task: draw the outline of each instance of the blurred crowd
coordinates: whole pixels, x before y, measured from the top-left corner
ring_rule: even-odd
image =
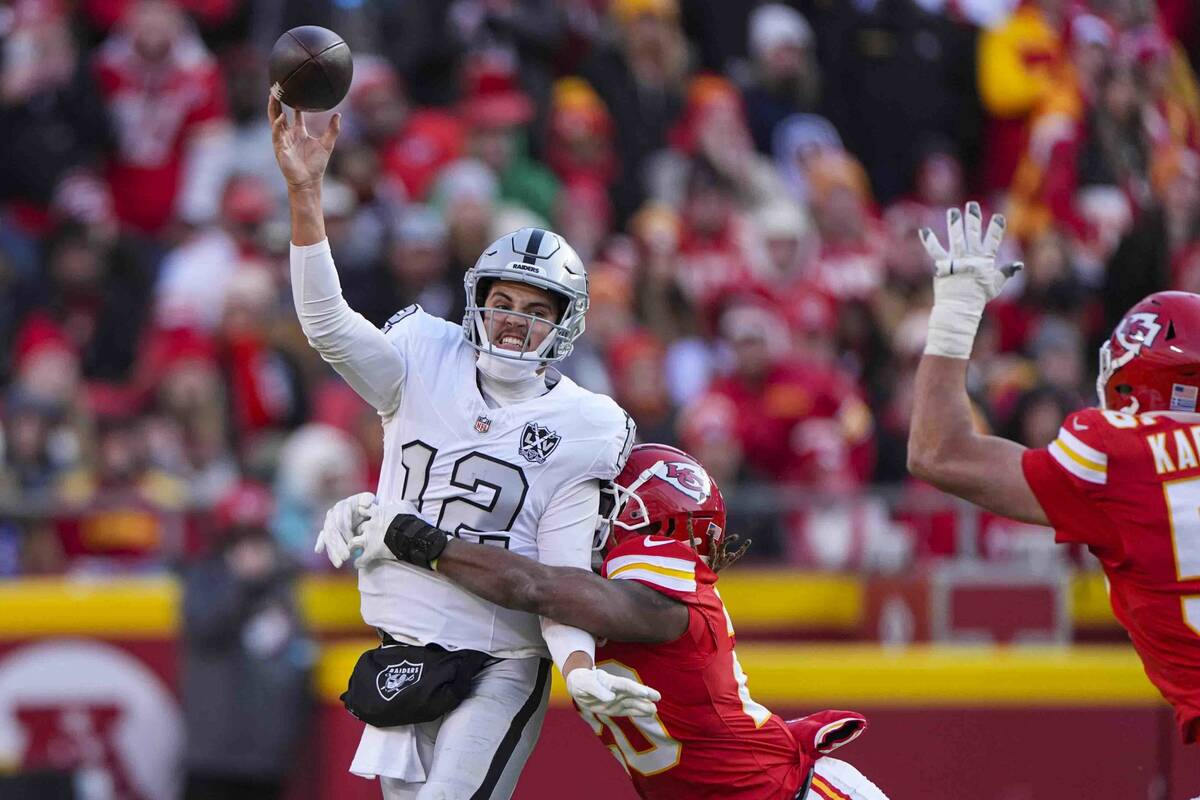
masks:
[[[1146,293],[1172,287],[1200,292],[1200,9],[1190,0],[797,0],[791,4],[689,0],[9,0],[0,3],[0,445],[0,574],[157,569],[211,549],[221,530],[216,509],[253,483],[273,490],[268,525],[282,551],[313,570],[312,537],[332,501],[373,486],[383,448],[377,418],[306,346],[290,303],[285,187],[274,163],[266,117],[266,57],[277,35],[300,23],[336,29],[355,52],[355,74],[323,200],[332,247],[349,304],[377,324],[411,301],[454,321],[463,313],[462,273],[495,236],[525,225],[550,226],[570,240],[589,268],[592,304],[586,336],[562,368],[585,387],[610,394],[636,418],[642,439],[675,443],[698,455],[725,489],[759,559],[829,567],[862,567],[954,553],[964,540],[926,487],[911,484],[903,464],[913,380],[931,301],[930,267],[915,232],[924,225],[944,232],[944,209],[974,197],[1011,220],[1004,257],[1027,265],[986,314],[969,381],[980,425],[1033,447],[1048,444],[1066,412],[1093,402],[1094,348],[1124,309]],[[999,557],[1023,549],[1021,530],[984,523],[972,548]]]

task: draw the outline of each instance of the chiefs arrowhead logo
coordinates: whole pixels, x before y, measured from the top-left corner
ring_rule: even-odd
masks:
[[[652,469],[654,475],[697,502],[702,503],[708,499],[712,492],[712,484],[711,480],[705,471],[694,465],[683,462],[658,462]]]
[[[1138,352],[1143,347],[1151,347],[1162,328],[1158,320],[1158,315],[1146,312],[1128,314],[1117,328],[1115,335],[1119,343],[1127,350]]]

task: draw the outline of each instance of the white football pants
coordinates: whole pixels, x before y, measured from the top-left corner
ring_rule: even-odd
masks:
[[[876,786],[849,763],[830,757],[822,757],[816,761],[814,776],[805,800],[888,800],[887,796]]]
[[[519,775],[534,747],[545,716],[551,679],[551,661],[535,657],[524,659],[504,659],[480,671],[473,683],[471,695],[446,716],[428,723],[384,729],[366,726],[350,771],[364,777],[379,776],[384,800],[508,800],[514,791]]]

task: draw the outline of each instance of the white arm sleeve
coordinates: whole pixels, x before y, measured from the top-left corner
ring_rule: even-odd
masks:
[[[347,382],[355,391],[382,414],[391,414],[398,405],[405,375],[405,362],[403,357],[382,332],[349,306],[343,297],[328,240],[312,245],[290,247],[290,267],[294,305],[302,328],[310,344]]]
[[[543,564],[591,569],[591,548],[599,510],[600,488],[599,480],[589,479],[560,489],[552,496],[547,510],[540,521],[537,534],[538,560]],[[565,661],[572,652],[583,651],[594,661],[595,641],[592,635],[584,631],[543,617],[541,623],[543,637],[554,661],[561,671]]]

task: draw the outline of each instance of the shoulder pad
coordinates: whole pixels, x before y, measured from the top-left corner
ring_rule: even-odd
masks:
[[[580,390],[584,393],[579,402],[579,414],[587,422],[600,428],[624,429],[626,412],[609,396],[585,390]]]
[[[1105,435],[1114,428],[1136,427],[1138,422],[1136,417],[1111,411],[1096,409],[1086,409],[1070,414],[1061,426],[1056,438],[1047,449],[1052,458],[1065,470],[1078,479],[1094,484],[1102,485],[1107,482],[1108,454]]]
[[[635,580],[668,594],[683,594],[695,592],[697,588],[696,573],[697,565],[703,563],[693,550],[677,540],[653,536],[639,536],[624,542],[609,553],[602,567],[602,576],[615,580]]]

